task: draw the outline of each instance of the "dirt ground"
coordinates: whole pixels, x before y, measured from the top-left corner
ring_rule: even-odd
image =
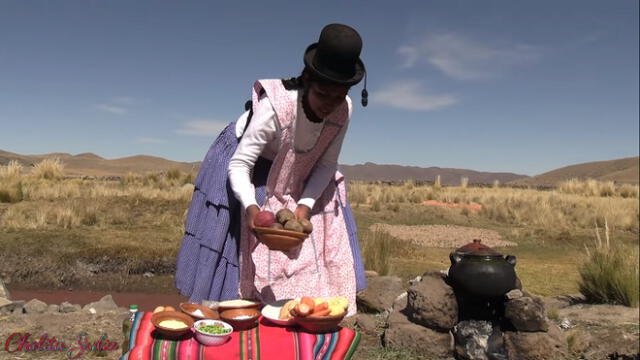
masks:
[[[30,341],[38,341],[44,334],[50,339],[55,337],[57,341],[64,341],[72,351],[71,356],[81,355],[76,358],[93,359],[118,359],[121,353],[122,332],[121,325],[126,312],[125,307],[118,310],[99,314],[93,314],[83,311],[67,313],[11,314],[0,315],[0,337],[2,344],[0,351],[0,359],[69,359],[66,352],[43,351],[35,352],[7,352],[4,345],[12,333],[31,334]],[[638,347],[639,329],[638,309],[619,306],[601,305],[571,304],[566,301],[548,298],[547,305],[550,320],[562,327],[574,359],[609,359],[612,353],[640,355],[640,351]],[[396,353],[389,353],[382,349],[379,339],[374,335],[364,333],[354,359],[410,359]],[[118,346],[115,350],[104,351],[100,353],[87,351],[81,354],[77,336],[84,335],[90,344],[99,340],[103,336],[103,344],[111,342],[111,347]]]
[[[377,223],[371,226],[370,230],[374,231],[379,230],[387,232],[392,236],[412,243],[419,246],[445,248],[455,248],[460,247],[469,243],[471,239],[481,239],[483,244],[493,247],[518,246],[513,242],[503,240],[497,231],[486,229],[470,227],[451,225],[394,225]]]

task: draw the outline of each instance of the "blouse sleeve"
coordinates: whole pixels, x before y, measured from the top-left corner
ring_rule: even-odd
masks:
[[[228,172],[231,187],[236,197],[242,205],[244,210],[251,205],[258,205],[255,196],[255,189],[251,181],[251,174],[256,161],[263,151],[266,146],[275,138],[277,129],[275,112],[270,102],[267,97],[263,97],[259,102],[248,126],[236,150],[229,163]]]

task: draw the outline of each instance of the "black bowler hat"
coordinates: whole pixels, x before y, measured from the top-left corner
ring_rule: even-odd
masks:
[[[313,43],[306,49],[304,57],[304,62],[307,68],[316,75],[323,79],[340,84],[351,86],[360,82],[365,74],[365,68],[361,59],[359,58],[362,47],[362,39],[355,29],[343,24],[329,24],[323,28],[317,43]]]

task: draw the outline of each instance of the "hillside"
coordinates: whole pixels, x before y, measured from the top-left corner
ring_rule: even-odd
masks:
[[[178,169],[185,172],[198,170],[199,162],[194,163],[178,162],[152,156],[140,155],[114,159],[105,159],[92,153],[84,153],[76,155],[72,155],[67,153],[57,153],[37,155],[21,155],[0,150],[0,165],[5,165],[12,160],[16,160],[25,166],[29,167],[47,158],[58,157],[64,164],[66,175],[121,176],[125,175],[129,172],[134,172],[141,173],[174,169]]]
[[[339,169],[349,180],[362,181],[399,181],[410,180],[433,182],[439,174],[442,185],[458,185],[463,177],[469,178],[469,184],[491,184],[495,181],[517,185],[552,186],[561,181],[574,178],[583,179],[591,178],[602,181],[614,181],[618,183],[639,184],[639,156],[614,160],[592,162],[567,166],[532,177],[508,172],[485,172],[463,169],[432,167],[423,167],[377,164],[370,162],[354,165],[340,165]],[[66,175],[123,176],[130,172],[142,173],[178,169],[185,172],[198,171],[201,162],[179,162],[146,155],[138,155],[114,159],[106,159],[92,153],[85,153],[74,155],[66,153],[56,153],[36,155],[23,155],[0,150],[0,165],[5,165],[12,160],[16,160],[28,168],[46,158],[58,157],[64,162]]]
[[[369,181],[401,181],[409,179],[433,182],[439,174],[442,185],[459,185],[462,177],[467,177],[470,184],[490,184],[497,180],[501,183],[527,178],[529,176],[511,173],[499,172],[482,172],[466,169],[462,169],[431,167],[426,168],[410,166],[392,165],[383,165],[367,162],[368,163],[355,165],[340,165],[340,170],[348,180]]]
[[[605,161],[600,161],[577,164],[564,167],[557,169],[526,179],[516,181],[516,183],[521,184],[540,186],[552,186],[561,181],[568,180],[573,178],[582,179],[593,179],[601,181],[614,181],[617,183],[639,184],[640,157],[630,157]]]

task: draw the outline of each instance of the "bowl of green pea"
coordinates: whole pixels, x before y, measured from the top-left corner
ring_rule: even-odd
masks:
[[[204,319],[194,322],[193,328],[195,331],[195,336],[197,341],[206,346],[216,346],[224,344],[229,340],[230,336],[233,331],[233,327],[229,324],[222,321],[210,319]]]

